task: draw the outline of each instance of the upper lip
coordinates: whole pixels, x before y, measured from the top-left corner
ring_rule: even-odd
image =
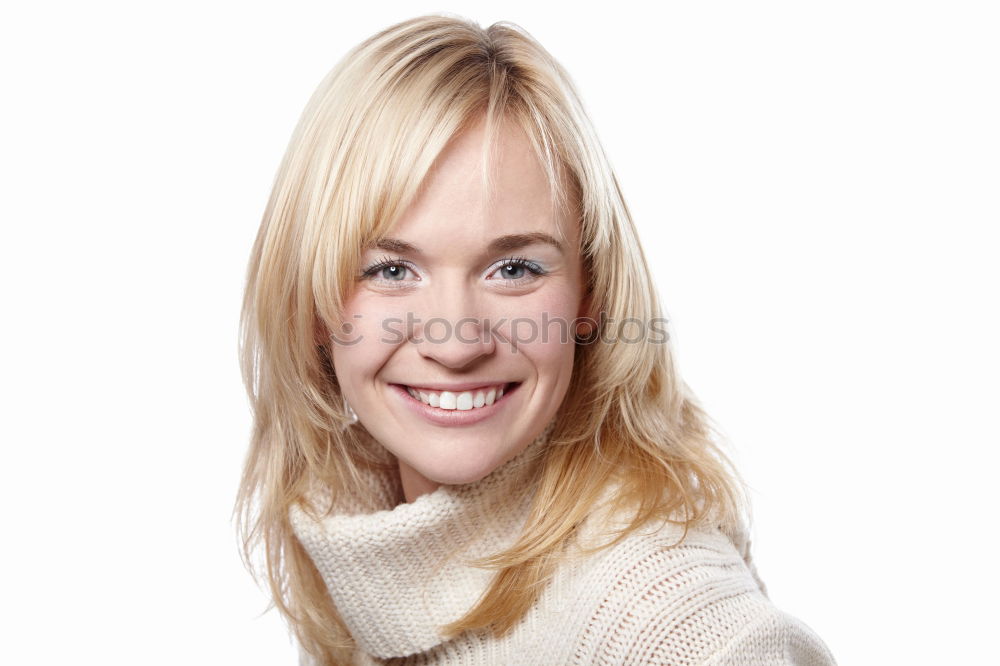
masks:
[[[410,384],[404,383],[400,385],[416,389],[422,389],[434,391],[446,391],[455,392],[466,391],[474,389],[484,389],[499,386],[505,386],[513,382],[500,380],[496,381],[490,380],[475,381],[451,383],[443,382],[423,382],[419,384]]]

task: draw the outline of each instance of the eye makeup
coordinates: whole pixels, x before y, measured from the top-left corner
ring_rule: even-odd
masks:
[[[374,278],[378,281],[392,282],[403,281],[398,279],[379,276],[380,271],[391,268],[415,271],[413,263],[400,257],[392,257],[385,255],[364,269],[359,277],[360,280]],[[530,273],[532,279],[545,275],[549,272],[536,262],[521,256],[513,256],[502,259],[494,264],[492,269],[488,271],[488,275],[510,268],[522,269]],[[531,281],[523,279],[528,276],[523,275],[518,277],[510,277],[506,276],[502,278],[514,283]],[[418,275],[415,280],[421,280]],[[399,275],[404,275],[401,271]]]

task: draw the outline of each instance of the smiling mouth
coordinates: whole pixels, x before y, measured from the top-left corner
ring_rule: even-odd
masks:
[[[509,383],[483,387],[471,390],[461,391],[438,391],[412,387],[398,384],[414,399],[432,407],[444,410],[467,411],[489,406],[500,400],[518,387],[521,382],[509,382]]]

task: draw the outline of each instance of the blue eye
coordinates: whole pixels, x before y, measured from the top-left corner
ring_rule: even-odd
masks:
[[[509,263],[501,268],[501,272],[505,278],[516,279],[523,276],[523,272],[527,270],[523,264]]]
[[[499,264],[496,272],[500,273],[501,278],[508,280],[519,282],[529,281],[535,277],[545,275],[547,271],[534,262],[522,257],[514,257],[502,260]]]
[[[381,268],[381,277],[392,280],[397,280],[401,279],[405,272],[406,268],[402,266],[394,265]]]
[[[388,282],[398,282],[402,281],[407,271],[411,270],[408,262],[403,259],[384,257],[371,265],[362,272],[361,279],[376,277],[380,280]]]
[[[516,286],[532,281],[537,277],[548,274],[539,264],[522,257],[512,257],[501,260],[488,275],[499,273],[500,280]],[[377,282],[388,283],[402,283],[407,281],[407,272],[415,273],[411,263],[401,258],[383,257],[378,261],[364,269],[359,279],[372,279]],[[418,276],[413,276],[409,279],[421,280]]]

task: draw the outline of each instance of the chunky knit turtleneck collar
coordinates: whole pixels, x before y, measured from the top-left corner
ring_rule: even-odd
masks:
[[[393,506],[398,496],[398,481],[369,472],[365,478],[379,511],[365,513],[346,503],[334,506],[333,513],[316,522],[296,504],[289,513],[294,532],[314,561],[345,623],[361,650],[380,658],[399,657],[425,651],[445,641],[437,629],[460,618],[478,601],[492,577],[494,571],[468,566],[468,560],[494,554],[512,544],[524,525],[536,484],[539,456],[551,434],[554,421],[519,454],[477,483],[441,487],[410,502]],[[313,501],[319,513],[326,506]]]

